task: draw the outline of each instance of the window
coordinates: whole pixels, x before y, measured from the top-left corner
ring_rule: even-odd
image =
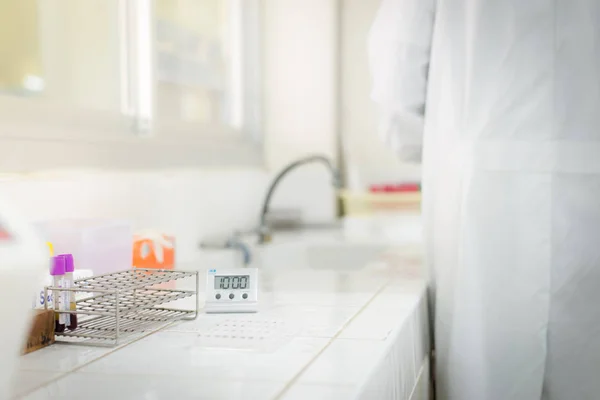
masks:
[[[120,42],[118,1],[88,0],[84,1],[70,0],[21,0],[0,2],[0,91],[5,94],[62,105],[66,108],[77,108],[105,112],[118,112],[120,108],[120,79],[119,48]]]
[[[215,146],[231,148],[245,144],[255,155],[261,131],[260,0],[20,0],[0,2],[0,140],[16,140],[23,139],[98,142],[112,141],[115,146],[169,145],[162,149],[180,163],[184,151],[192,160],[183,164],[202,163],[192,150],[210,151],[214,157]]]
[[[251,57],[258,52],[256,10],[248,0],[157,0],[155,4],[155,36],[157,121],[178,121],[227,126],[236,130],[247,129],[251,131],[257,128],[259,116],[258,101],[251,96],[258,92],[259,73],[256,69],[259,59]]]

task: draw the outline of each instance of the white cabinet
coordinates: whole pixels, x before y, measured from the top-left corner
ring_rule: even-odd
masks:
[[[9,170],[81,166],[102,167],[212,164],[218,153],[220,162],[234,161],[243,163],[260,158],[260,93],[260,0],[20,0],[0,2],[0,143],[0,169]],[[43,154],[42,141],[50,151],[59,142],[73,152],[85,152],[90,163],[63,160],[58,163]]]

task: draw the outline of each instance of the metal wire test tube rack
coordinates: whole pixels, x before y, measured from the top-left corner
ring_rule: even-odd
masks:
[[[54,312],[65,314],[76,314],[78,321],[76,329],[56,333],[58,340],[74,343],[114,346],[120,344],[121,340],[143,333],[157,330],[175,321],[196,319],[199,312],[198,300],[199,280],[199,272],[194,272],[148,269],[133,269],[125,271],[96,276],[75,281],[72,288],[45,287],[45,297],[51,291],[55,300],[64,292],[77,293],[76,310],[69,310],[68,304],[60,310]],[[192,310],[178,307],[167,307],[170,303],[174,303],[195,296],[195,302]],[[181,283],[195,284],[195,290],[173,288],[179,280],[189,280]],[[194,278],[196,282],[189,282]]]

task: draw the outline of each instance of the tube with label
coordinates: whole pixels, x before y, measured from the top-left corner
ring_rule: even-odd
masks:
[[[74,260],[72,254],[64,254],[63,256],[65,260],[65,288],[74,288]],[[76,310],[76,293],[72,291],[65,292],[68,302],[68,308],[71,312]],[[72,331],[77,328],[77,313],[70,313],[67,323],[67,328]]]
[[[65,268],[65,258],[60,256],[56,256],[52,258],[52,263],[50,271],[50,274],[53,278],[53,286],[57,288],[64,288]],[[55,312],[55,332],[60,333],[65,332],[66,320],[67,314]],[[64,299],[63,292],[55,290],[53,292],[53,303],[55,311],[64,311]]]

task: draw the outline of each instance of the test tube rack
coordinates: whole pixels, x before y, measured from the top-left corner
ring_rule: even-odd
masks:
[[[56,313],[77,314],[77,329],[56,333],[56,340],[64,342],[106,346],[111,347],[121,344],[123,340],[130,340],[138,336],[158,330],[174,322],[182,320],[193,320],[198,316],[199,310],[198,302],[199,276],[198,272],[192,272],[152,269],[134,269],[76,280],[72,288],[45,287],[45,299],[51,291],[55,300],[61,293],[76,292],[76,310],[55,310]],[[183,299],[195,297],[195,307],[186,309],[175,307]],[[195,287],[195,289],[178,289],[173,287]]]

